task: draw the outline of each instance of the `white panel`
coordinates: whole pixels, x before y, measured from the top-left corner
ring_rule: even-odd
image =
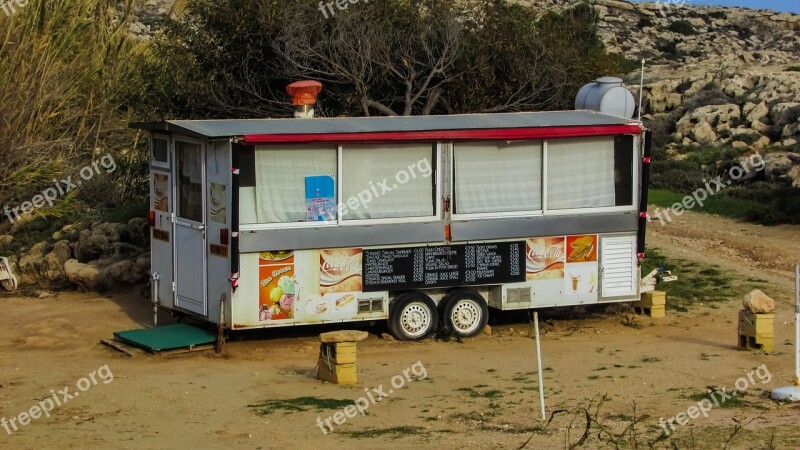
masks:
[[[635,296],[637,292],[637,282],[636,236],[626,236],[624,237],[610,237],[601,239],[602,288],[602,297],[612,297]]]

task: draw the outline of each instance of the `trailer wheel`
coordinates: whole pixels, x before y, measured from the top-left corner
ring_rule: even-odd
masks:
[[[435,331],[438,324],[438,312],[435,304],[430,297],[420,292],[407,292],[397,297],[390,305],[389,312],[388,327],[393,336],[399,340],[408,341],[416,341],[430,337]]]
[[[465,288],[461,288],[453,291],[447,294],[442,300],[440,304],[443,326],[456,336],[464,338],[473,337],[483,332],[488,320],[488,305],[481,295],[471,289]]]

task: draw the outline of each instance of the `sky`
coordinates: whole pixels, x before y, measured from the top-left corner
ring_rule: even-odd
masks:
[[[787,12],[800,13],[800,0],[686,0],[686,5],[707,5],[730,6],[736,6],[757,9],[770,9],[783,12]],[[674,1],[671,3],[683,3],[679,1]],[[643,1],[641,0],[633,0],[636,1]]]

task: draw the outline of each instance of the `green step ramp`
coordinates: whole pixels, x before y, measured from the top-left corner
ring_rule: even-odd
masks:
[[[114,332],[115,338],[120,341],[133,346],[138,347],[150,352],[156,352],[213,343],[217,340],[215,335],[205,330],[185,324],[175,324],[166,326],[144,329]]]

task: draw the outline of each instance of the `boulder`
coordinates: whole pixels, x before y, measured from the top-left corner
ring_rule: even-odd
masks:
[[[700,122],[692,131],[692,135],[694,140],[698,143],[702,145],[711,145],[717,141],[717,136],[712,127],[708,122]]]
[[[366,331],[350,330],[341,330],[339,331],[333,331],[320,334],[320,342],[325,343],[356,342],[361,341],[367,338],[369,335]]]
[[[743,304],[745,309],[755,314],[765,314],[772,313],[775,307],[775,303],[773,299],[768,296],[758,289],[755,289],[744,296]]]
[[[792,182],[792,186],[796,188],[800,188],[800,165],[796,166],[794,166],[789,172],[787,175],[791,180]]]
[[[793,164],[792,160],[788,157],[786,153],[771,153],[764,155],[765,171],[767,179],[774,179],[788,174],[792,168]]]
[[[797,122],[798,118],[800,115],[800,103],[794,102],[789,102],[785,103],[780,103],[775,105],[770,112],[770,116],[772,123],[780,127],[782,127],[788,124]]]
[[[64,267],[66,276],[70,282],[78,286],[79,289],[84,292],[99,291],[104,290],[107,284],[101,269],[97,264],[84,264],[75,259],[71,259],[66,262]]]
[[[88,291],[101,292],[107,290],[113,290],[121,285],[131,285],[145,281],[148,277],[149,266],[149,257],[142,255],[134,261],[126,259],[118,260],[108,258],[87,263],[82,263],[75,259],[71,259],[64,264],[64,270],[68,281],[76,285],[84,292]]]
[[[754,122],[759,121],[763,118],[768,116],[770,111],[765,102],[762,102],[757,105],[754,105],[753,107],[746,116],[746,120],[750,123]]]

